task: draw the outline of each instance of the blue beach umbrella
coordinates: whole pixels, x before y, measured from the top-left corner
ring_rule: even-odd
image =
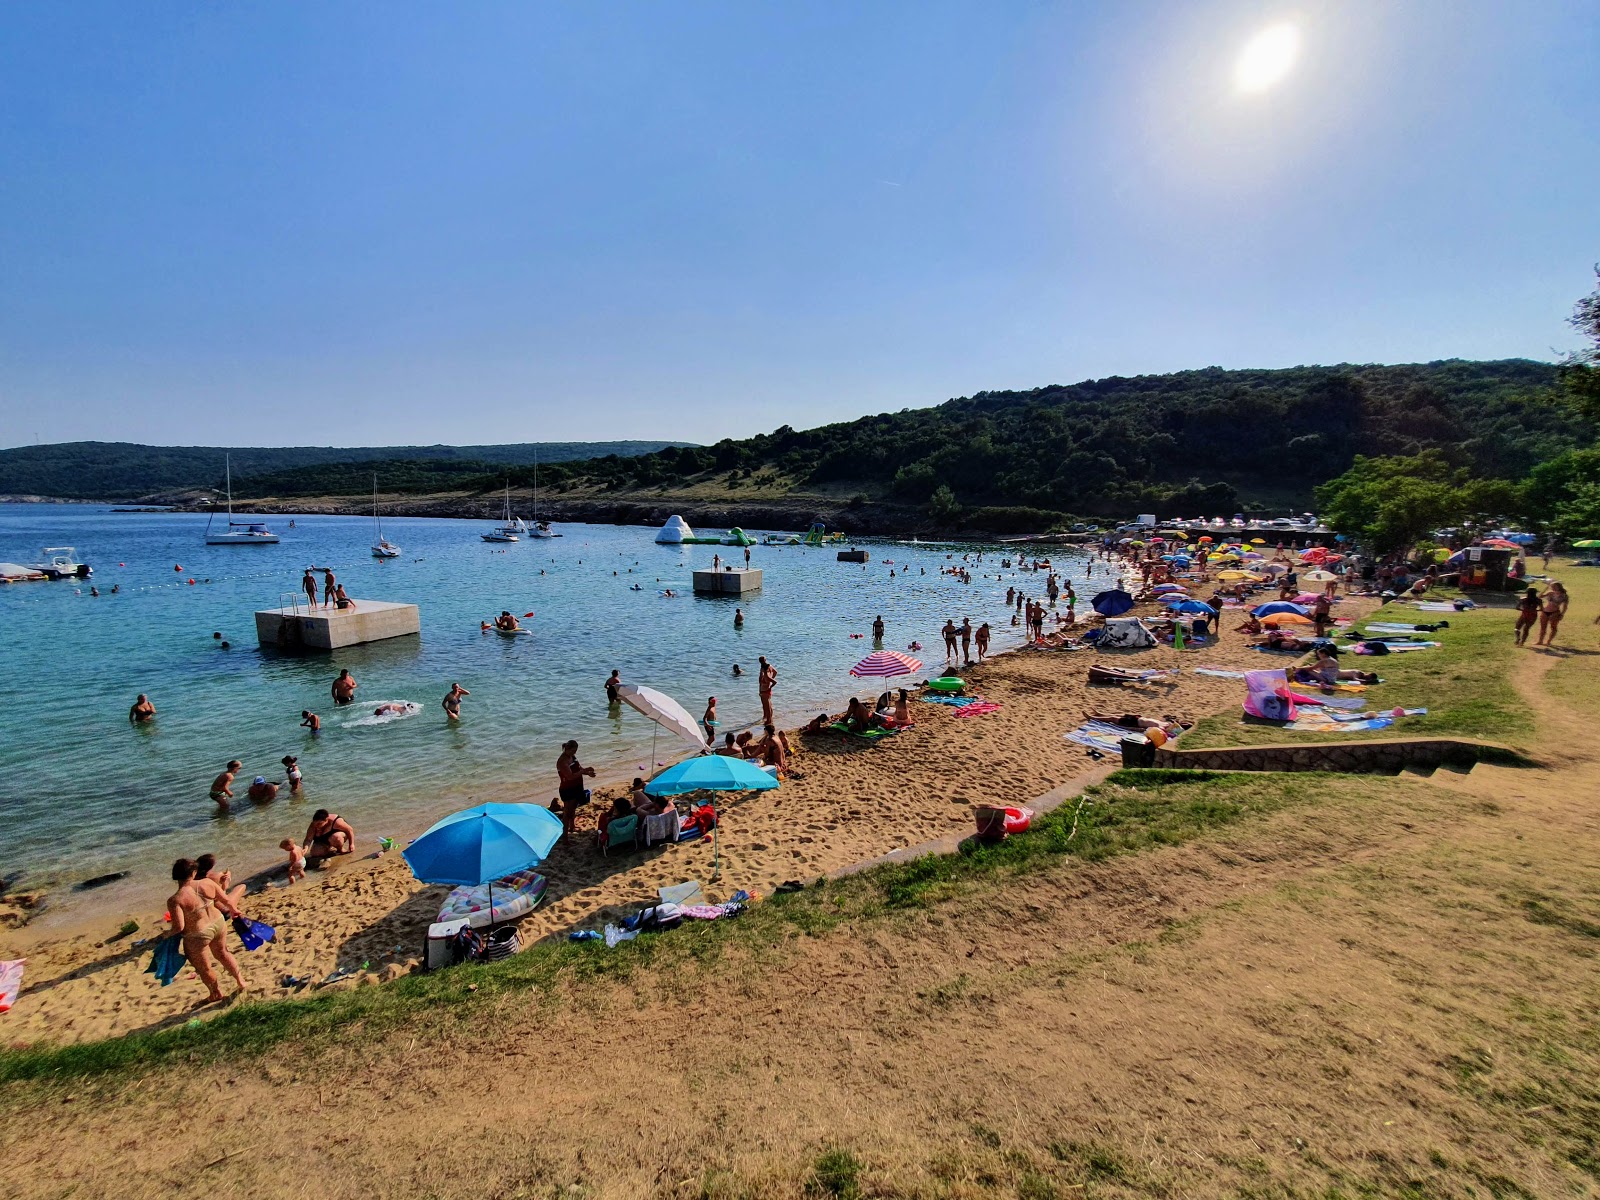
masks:
[[[436,823],[402,852],[417,879],[430,883],[470,886],[485,884],[542,863],[563,832],[561,821],[553,812],[539,805],[490,803],[449,815]]]
[[[1170,610],[1175,613],[1202,614],[1214,618],[1218,615],[1214,609],[1202,602],[1190,599],[1185,599],[1180,602],[1170,606]]]
[[[1119,589],[1112,589],[1098,593],[1092,598],[1091,607],[1097,612],[1108,617],[1120,615],[1129,611],[1135,605],[1132,597],[1126,592]]]
[[[1310,610],[1304,606],[1286,601],[1274,601],[1259,606],[1252,610],[1252,615],[1258,618],[1278,614],[1292,614],[1302,616],[1310,616]]]
[[[653,796],[668,796],[703,790],[730,791],[775,789],[779,782],[769,774],[747,761],[722,755],[704,755],[683,761],[663,771],[645,785],[646,793]]]

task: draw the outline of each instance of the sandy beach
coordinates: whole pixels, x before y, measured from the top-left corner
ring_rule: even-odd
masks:
[[[1083,747],[1062,738],[1090,710],[1172,714],[1187,722],[1239,703],[1239,682],[1193,674],[1195,666],[1252,669],[1265,664],[1244,635],[1227,632],[1218,646],[1179,652],[1168,646],[1124,654],[1021,649],[965,671],[970,692],[1000,703],[998,711],[961,719],[948,707],[915,701],[916,728],[876,743],[790,732],[799,750],[790,777],[778,791],[723,796],[719,841],[690,841],[617,857],[604,857],[592,846],[592,829],[618,788],[596,788],[593,805],[580,814],[580,836],[558,846],[543,869],[549,880],[548,900],[518,927],[523,943],[601,926],[652,900],[659,887],[696,879],[713,901],[744,889],[761,896],[788,879],[803,882],[906,847],[970,832],[976,803],[1024,804],[1097,765]],[[360,838],[357,855],[290,887],[277,882],[245,898],[245,913],[278,929],[278,942],[239,957],[253,998],[311,994],[335,969],[353,972],[330,986],[353,988],[419,969],[426,931],[448,889],[416,882],[399,853],[374,854],[370,838]],[[220,1011],[220,1006],[199,1006],[203,991],[190,968],[164,989],[145,972],[151,950],[139,941],[164,928],[159,905],[136,916],[140,931],[117,939],[125,915],[87,911],[70,929],[22,926],[0,934],[0,957],[27,957],[26,983],[5,1029],[8,1045],[82,1041],[177,1023]],[[1086,668],[1097,659],[1143,669],[1184,667],[1171,682],[1091,688]],[[1345,601],[1343,616],[1363,602]]]

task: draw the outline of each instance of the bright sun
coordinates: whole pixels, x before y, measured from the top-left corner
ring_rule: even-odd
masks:
[[[1292,68],[1298,56],[1301,38],[1299,29],[1293,24],[1283,23],[1265,29],[1253,36],[1241,50],[1235,66],[1235,84],[1241,92],[1260,92],[1272,87],[1284,78]]]

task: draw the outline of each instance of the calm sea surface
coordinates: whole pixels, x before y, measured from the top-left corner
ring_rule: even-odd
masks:
[[[0,678],[11,695],[0,750],[1,876],[44,887],[125,869],[149,885],[176,855],[214,849],[238,867],[255,868],[278,856],[277,841],[302,834],[312,809],[326,805],[351,820],[362,840],[417,831],[447,811],[484,799],[550,800],[560,742],[572,736],[603,779],[644,769],[655,726],[629,709],[607,711],[602,684],[610,670],[673,695],[698,718],[709,695],[718,695],[722,730],[739,729],[760,718],[754,675],[758,653],[779,667],[779,714],[807,717],[855,690],[847,669],[872,648],[869,624],[881,612],[889,648],[938,647],[945,617],[991,621],[997,650],[1017,643],[1002,601],[1008,584],[1042,596],[1043,573],[1000,572],[1001,550],[986,548],[969,587],[938,570],[978,548],[864,541],[874,560],[865,568],[835,561],[835,548],[755,547],[765,589],[741,598],[662,597],[665,586],[689,594],[691,569],[737,547],[657,547],[653,529],[569,524],[562,539],[495,546],[479,539],[488,521],[386,519],[383,529],[405,554],[386,563],[370,558],[371,520],[346,517],[270,518],[284,540],[276,546],[206,546],[201,515],[116,513],[90,506],[0,505],[0,561],[34,562],[43,546],[72,545],[95,570],[96,598],[86,582],[0,585]],[[332,565],[352,596],[414,603],[421,606],[421,635],[319,655],[283,656],[256,647],[252,611],[288,602],[309,563]],[[206,798],[209,782],[231,757],[244,761],[236,794],[256,775],[282,780],[281,757],[297,754],[307,782],[302,796],[258,808],[242,798],[225,816]],[[534,637],[481,635],[478,624],[504,608],[523,615]],[[328,684],[346,666],[361,683],[356,706],[335,712]],[[460,724],[447,724],[438,702],[453,680],[471,690]],[[139,691],[148,693],[160,713],[148,726],[130,727],[125,713]],[[1084,558],[1057,549],[1054,562],[1085,594]],[[414,701],[421,712],[401,719],[376,719],[372,709],[384,700]],[[297,726],[302,708],[322,714],[324,731],[316,739]],[[663,735],[655,758],[672,762],[687,749]],[[919,655],[935,675],[943,654],[927,648]],[[732,626],[736,603],[747,613],[743,629]]]

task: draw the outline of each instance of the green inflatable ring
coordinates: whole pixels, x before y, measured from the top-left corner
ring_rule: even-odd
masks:
[[[964,689],[964,681],[959,678],[947,676],[926,681],[925,685],[928,689],[940,692],[956,692]]]

